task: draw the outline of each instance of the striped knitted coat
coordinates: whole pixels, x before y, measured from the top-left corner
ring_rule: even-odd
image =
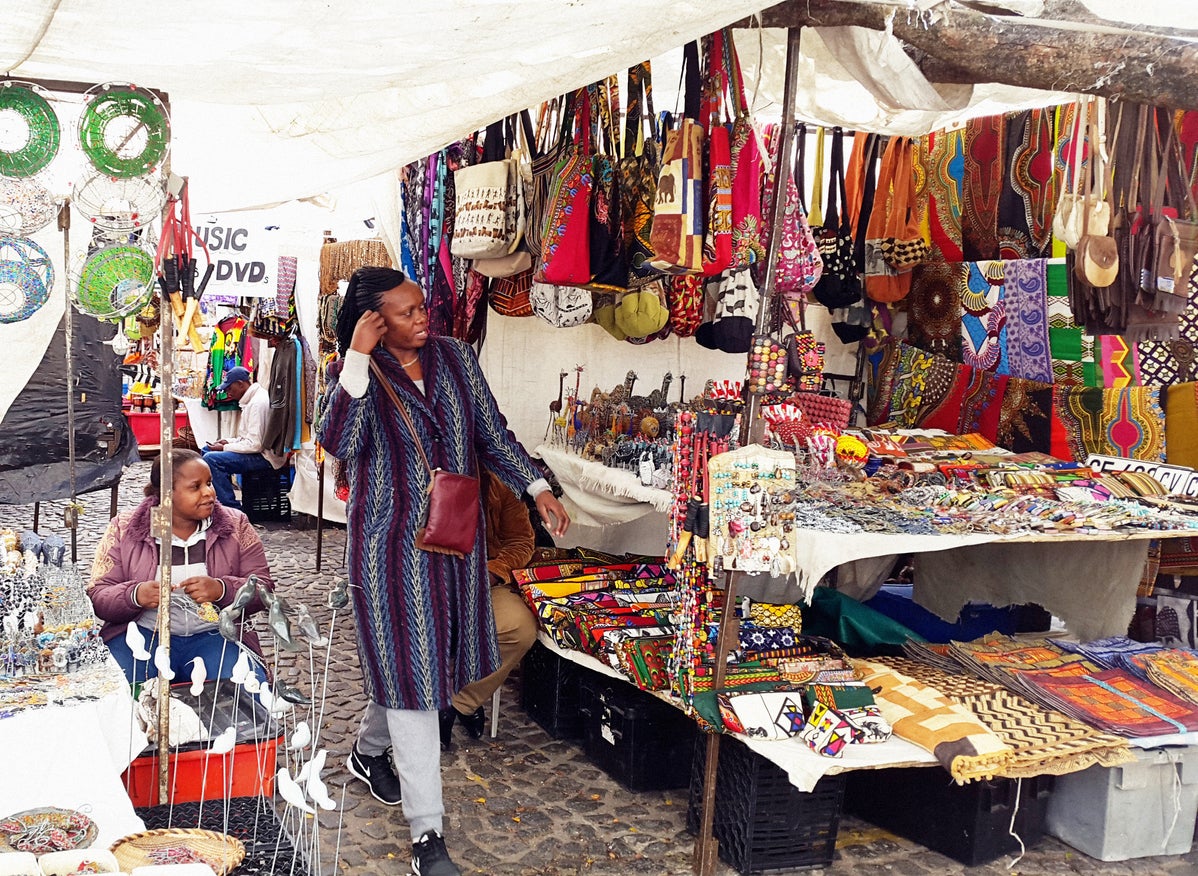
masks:
[[[347,505],[348,565],[365,691],[372,700],[388,708],[429,710],[447,707],[456,691],[499,668],[499,661],[487,575],[481,500],[475,549],[464,559],[415,548],[421,501],[429,480],[407,427],[373,373],[366,396],[356,400],[340,387],[333,369],[325,410],[317,435],[323,447],[344,464],[350,490]],[[470,347],[452,338],[430,337],[420,354],[425,392],[421,393],[393,356],[379,347],[372,355],[406,406],[431,466],[477,476],[480,464],[519,494],[540,475],[527,453],[509,431]]]

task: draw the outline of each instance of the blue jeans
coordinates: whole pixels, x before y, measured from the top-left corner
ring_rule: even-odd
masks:
[[[204,660],[207,679],[229,678],[239,655],[239,647],[223,639],[218,630],[211,630],[187,636],[172,635],[170,642],[170,658],[171,668],[176,674],[175,682],[184,681],[190,678],[192,660],[197,656]],[[131,683],[144,681],[158,676],[158,670],[152,661],[135,660],[123,633],[107,642],[107,646]],[[152,655],[157,643],[157,632],[140,628],[147,639],[147,649]],[[256,674],[261,682],[266,682],[266,676],[257,662],[251,661]]]
[[[272,469],[273,465],[259,453],[245,453],[205,450],[202,455],[211,470],[213,483],[217,498],[221,505],[230,508],[241,509],[241,504],[235,499],[232,482],[232,475]]]

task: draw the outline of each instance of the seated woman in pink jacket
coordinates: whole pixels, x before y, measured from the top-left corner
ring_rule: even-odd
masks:
[[[208,679],[229,677],[240,650],[221,636],[215,614],[230,603],[248,576],[255,575],[266,588],[274,589],[261,540],[243,513],[217,504],[209,467],[197,452],[180,449],[173,452],[172,519],[172,577],[170,663],[175,674],[187,678],[195,657],[203,658]],[[153,662],[135,659],[125,636],[129,622],[137,622],[152,655],[157,641],[160,554],[158,541],[151,531],[151,513],[160,502],[160,467],[154,464],[145,500],[135,508],[112,519],[95,554],[89,593],[97,617],[105,622],[101,634],[130,681],[143,681],[159,674]],[[241,642],[260,656],[261,652],[257,635],[237,619]],[[266,608],[257,594],[245,607],[242,619]]]

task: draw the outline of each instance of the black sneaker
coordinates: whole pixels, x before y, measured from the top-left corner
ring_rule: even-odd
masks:
[[[401,801],[401,783],[393,768],[390,756],[392,750],[388,749],[382,754],[374,756],[365,755],[359,752],[355,743],[350,756],[347,761],[347,769],[354,776],[366,783],[375,799],[387,805],[398,805]]]
[[[461,871],[449,857],[443,837],[436,830],[429,830],[413,845],[411,866],[414,876],[461,876]]]

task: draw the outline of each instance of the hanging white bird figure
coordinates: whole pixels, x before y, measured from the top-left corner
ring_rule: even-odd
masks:
[[[300,721],[296,726],[289,740],[287,750],[293,751],[302,749],[308,746],[312,740],[312,735],[310,727],[306,721]]]
[[[231,725],[216,737],[208,751],[213,754],[225,754],[231,751],[234,747],[236,739],[236,727]]]
[[[245,651],[241,651],[237,660],[231,672],[231,679],[236,685],[243,686],[248,678],[252,673],[250,661]]]
[[[286,803],[308,814],[315,814],[315,810],[307,804],[302,790],[289,774],[285,767],[280,767],[276,776],[277,785],[280,795]]]
[[[313,757],[306,766],[309,771],[305,787],[308,797],[323,809],[327,811],[335,810],[336,805],[329,795],[327,788],[320,775],[323,769],[328,750],[320,749]]]
[[[171,667],[169,655],[166,649],[160,644],[156,646],[153,657],[154,664],[157,669],[160,676],[168,681],[172,681],[175,677],[175,673]]]
[[[134,622],[130,622],[127,627],[125,635],[125,640],[131,651],[134,658],[138,660],[146,661],[150,660],[151,656],[146,646],[146,642],[140,627]]]
[[[261,682],[255,673],[251,673],[242,685],[245,691],[251,694],[258,694],[261,689]]]
[[[196,656],[193,661],[193,666],[191,672],[191,683],[190,692],[194,697],[199,697],[203,691],[205,680],[206,682],[206,666],[202,657]]]

